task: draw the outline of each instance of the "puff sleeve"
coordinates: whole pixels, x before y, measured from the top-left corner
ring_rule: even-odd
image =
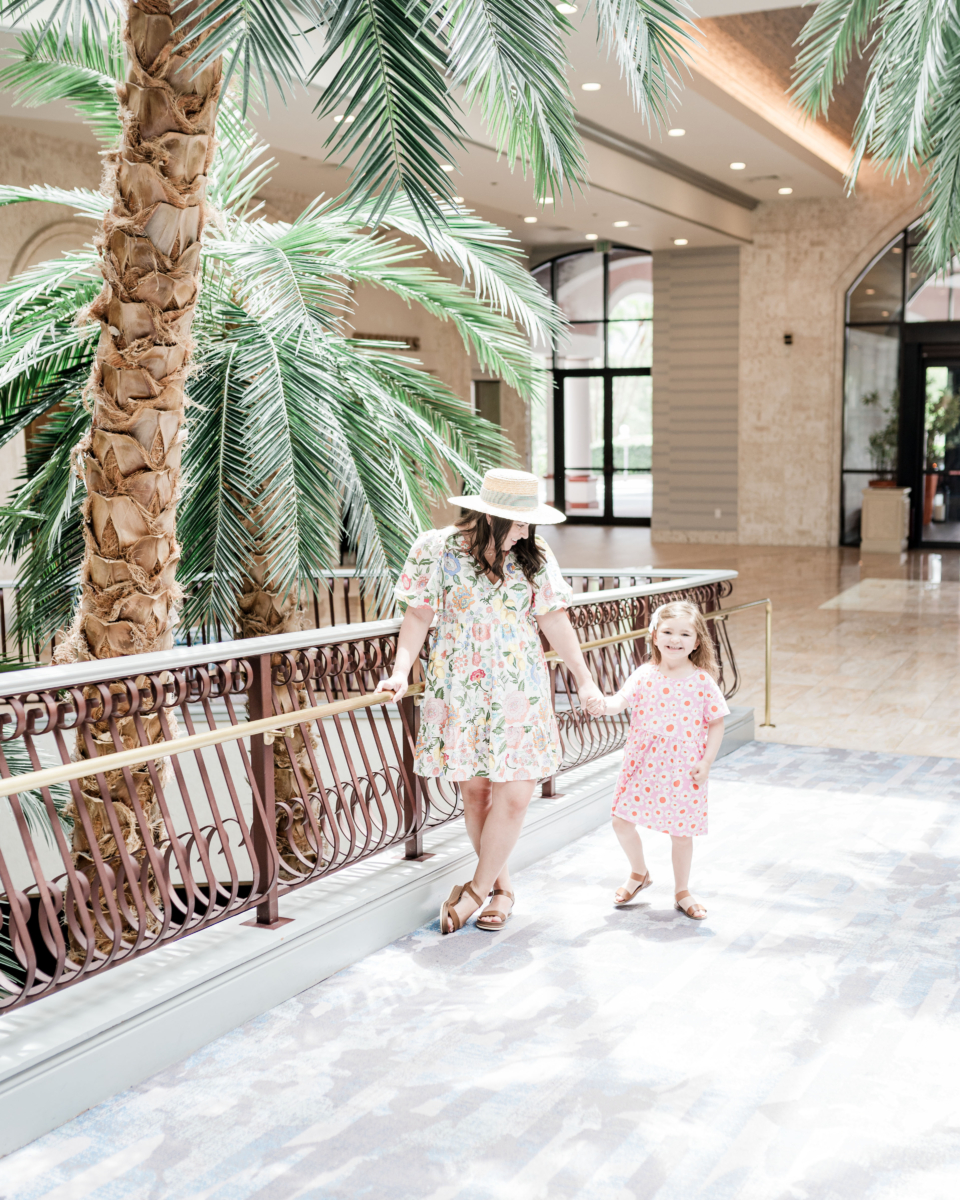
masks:
[[[572,592],[562,575],[559,565],[552,551],[546,543],[538,537],[537,544],[545,555],[545,562],[533,580],[533,593],[532,612],[537,616],[569,607],[572,599]]]
[[[434,529],[426,532],[417,538],[409,553],[394,590],[394,597],[401,615],[408,608],[431,607],[435,612],[443,606],[443,576],[441,562],[444,546],[444,531]]]

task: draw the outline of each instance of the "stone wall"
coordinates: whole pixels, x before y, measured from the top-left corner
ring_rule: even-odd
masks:
[[[753,242],[741,250],[740,303],[739,511],[738,540],[742,544],[836,545],[839,537],[839,489],[841,458],[845,293],[857,276],[890,239],[919,214],[920,182],[893,184],[867,169],[853,196],[837,201],[804,200],[761,204],[753,213]],[[792,335],[792,345],[784,345],[784,334]]]

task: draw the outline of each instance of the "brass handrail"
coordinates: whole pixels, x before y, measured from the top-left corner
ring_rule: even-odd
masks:
[[[0,797],[33,790],[159,759],[258,734],[269,736],[276,731],[309,721],[318,720],[392,701],[390,692],[374,692],[365,695],[220,728],[99,756],[95,759],[84,759],[59,766],[0,779]],[[706,620],[724,620],[731,614],[761,605],[766,605],[766,671],[765,720],[760,728],[775,728],[771,721],[772,636],[772,601],[764,599],[726,609],[703,613]],[[581,649],[587,651],[648,636],[649,627],[581,643]],[[424,693],[423,682],[409,685],[406,695],[415,696]],[[562,661],[554,650],[544,655],[548,661]]]

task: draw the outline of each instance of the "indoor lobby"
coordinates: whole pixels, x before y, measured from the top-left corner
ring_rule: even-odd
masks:
[[[928,173],[891,173],[876,152],[848,185],[873,50],[852,56],[825,113],[810,118],[796,103],[798,41],[814,10],[771,0],[702,0],[667,112],[648,121],[609,30],[613,2],[530,5],[524,53],[548,32],[571,117],[543,119],[579,146],[578,179],[542,178],[535,154],[512,163],[502,106],[456,65],[461,22],[497,6],[440,3],[409,44],[407,119],[442,86],[452,98],[402,149],[428,184],[391,201],[388,155],[373,163],[379,116],[361,103],[376,69],[348,77],[362,46],[364,5],[251,4],[264,47],[290,27],[318,68],[274,101],[242,111],[240,80],[167,65],[177,6],[164,0],[122,0],[100,40],[29,48],[32,23],[88,9],[72,1],[0,13],[0,576],[0,1200],[954,1200],[960,1191],[960,908],[960,307],[960,270],[927,259]],[[479,866],[463,774],[414,770],[438,708],[431,658],[464,588],[444,582],[443,611],[399,704],[374,691],[396,669],[411,586],[412,543],[473,513],[484,473],[524,471],[538,525],[587,672],[529,615],[541,667],[524,684],[558,733],[554,773],[517,772],[534,790],[509,861],[513,908],[500,924],[447,929],[449,894]],[[718,686],[730,709],[709,778],[709,836],[668,839],[640,820],[646,881],[617,903],[627,864],[611,815],[634,747],[630,711],[587,708],[593,682],[610,698],[649,663],[661,604],[701,609],[719,660]],[[481,678],[481,644],[500,638],[492,601],[466,623],[475,653],[444,666],[452,685]],[[148,88],[184,101],[150,149]],[[690,884],[705,920],[679,904],[678,841],[695,843]],[[421,10],[374,0],[398,27]],[[441,538],[447,575],[470,556]],[[169,44],[143,66],[159,19]],[[209,19],[238,38],[230,4]],[[504,745],[518,747],[517,719],[504,715]]]

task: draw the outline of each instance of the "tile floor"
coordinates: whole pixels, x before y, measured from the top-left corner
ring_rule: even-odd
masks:
[[[924,755],[960,756],[960,708],[955,699],[960,678],[960,551],[861,556],[857,549],[651,544],[648,528],[563,526],[545,531],[563,566],[661,566],[722,567],[740,571],[730,603],[768,597],[774,601],[773,719],[776,729],[756,731],[758,738],[783,743],[830,746]],[[744,682],[736,702],[750,704],[762,714],[764,650],[762,610],[732,617],[729,628]]]
[[[656,885],[624,911],[611,908],[611,893],[622,877],[620,853],[606,825],[517,876],[518,914],[495,936],[472,929],[441,939],[436,921],[213,1043],[182,1063],[97,1107],[0,1163],[0,1195],[6,1200],[771,1200],[954,1200],[960,1193],[960,985],[956,880],[960,849],[960,764],[956,760],[752,743],[716,766],[711,785],[711,834],[696,847],[695,887],[710,909],[709,921],[696,925],[673,910],[668,839],[648,833],[648,857]]]

